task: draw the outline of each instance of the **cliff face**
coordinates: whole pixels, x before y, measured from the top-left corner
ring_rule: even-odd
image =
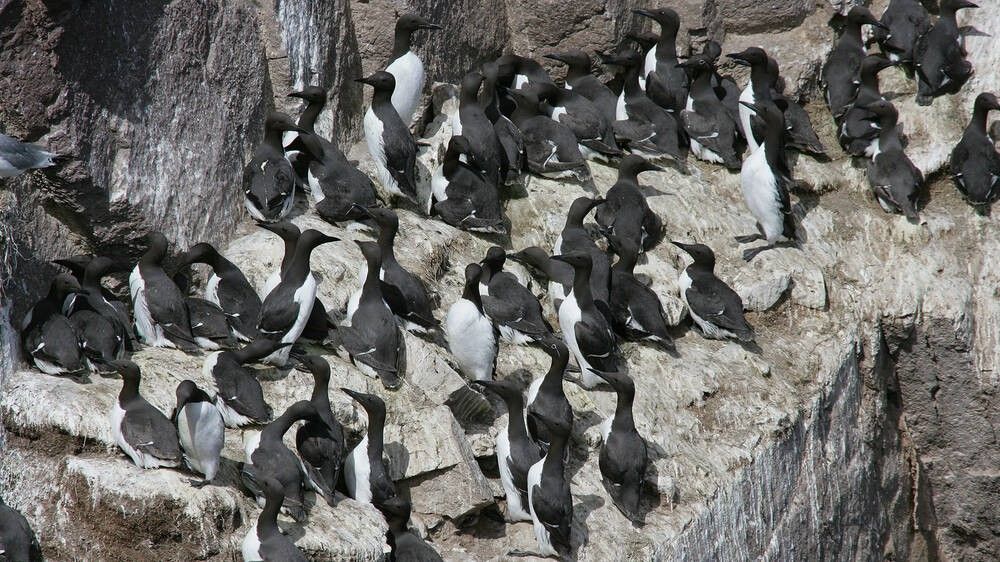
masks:
[[[996,217],[978,217],[962,202],[943,168],[978,92],[997,85],[1000,56],[987,36],[969,36],[966,43],[977,74],[961,93],[920,108],[913,102],[914,84],[892,69],[881,74],[910,139],[907,151],[930,180],[922,226],[882,213],[870,196],[864,174],[837,150],[832,122],[821,100],[817,73],[832,40],[827,3],[693,0],[674,3],[683,20],[682,47],[714,37],[727,52],[761,44],[779,60],[787,89],[805,101],[833,161],[796,158],[795,214],[805,234],[802,248],[771,251],[744,265],[732,237],[753,230],[735,175],[698,163],[688,177],[669,171],[641,176],[672,239],[704,241],[717,251],[720,275],[741,291],[760,338],[760,353],[700,338],[689,326],[674,283],[683,261],[670,245],[655,248],[637,270],[648,277],[676,327],[678,358],[644,346],[624,347],[637,385],[636,422],[656,455],[649,488],[660,496],[644,530],[634,529],[612,506],[599,481],[599,422],[614,410],[614,395],[565,383],[577,417],[569,470],[574,494],[574,542],[579,559],[906,559],[991,560],[1000,549],[1000,449],[995,395],[1000,384],[1000,233]],[[259,139],[263,116],[270,107],[298,111],[284,94],[310,82],[330,88],[330,104],[319,127],[349,147],[357,140],[364,99],[353,79],[380,67],[388,54],[395,11],[414,10],[446,27],[416,38],[431,81],[455,82],[467,68],[509,49],[532,57],[562,47],[609,48],[615,37],[641,24],[630,12],[646,1],[526,2],[515,0],[316,2],[285,0],[261,4],[203,1],[81,3],[37,0],[0,1],[0,123],[5,132],[45,144],[67,157],[57,168],[8,181],[0,192],[3,256],[18,252],[0,311],[15,325],[46,284],[50,259],[80,252],[134,256],[147,229],[162,229],[180,250],[204,239],[217,244],[258,283],[280,261],[280,246],[267,232],[254,232],[244,215],[239,188],[242,165]],[[0,494],[32,521],[50,560],[238,560],[240,542],[259,510],[238,488],[243,432],[229,431],[220,485],[195,490],[178,471],[140,472],[113,448],[105,416],[121,384],[116,377],[73,381],[41,375],[20,364],[10,324],[0,321],[3,439]],[[407,384],[392,394],[329,351],[335,385],[380,393],[388,400],[387,449],[392,475],[414,500],[415,522],[447,560],[503,558],[509,551],[534,547],[531,526],[502,524],[492,496],[501,495],[492,452],[496,408],[466,386],[443,348],[407,335]],[[403,210],[398,255],[440,295],[440,317],[461,291],[463,265],[481,259],[489,242]],[[290,537],[315,560],[381,559],[385,523],[374,509],[346,499],[333,509],[317,504],[305,526],[281,520]],[[531,179],[526,197],[508,203],[514,249],[533,244],[551,248],[572,199],[611,187],[616,170],[595,164],[593,186]],[[313,262],[326,308],[337,311],[357,285],[355,233],[327,225],[303,208],[294,222],[334,233],[345,241],[319,248]],[[187,377],[203,384],[202,357],[148,348],[137,355],[147,399],[169,412],[176,384]],[[309,374],[268,369],[259,375],[276,411],[309,394]],[[525,381],[547,369],[544,353],[504,345],[497,375]],[[995,37],[1000,35],[1000,1],[986,0],[959,20]],[[357,436],[365,418],[344,394],[332,392],[334,411]],[[450,132],[438,116],[420,160],[433,167]],[[742,69],[723,69],[745,82]]]

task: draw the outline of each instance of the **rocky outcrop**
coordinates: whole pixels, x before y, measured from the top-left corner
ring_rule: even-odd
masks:
[[[987,36],[967,38],[977,74],[961,93],[920,108],[913,100],[914,85],[893,69],[882,74],[909,137],[907,152],[930,179],[923,225],[882,213],[870,195],[863,173],[839,152],[816,78],[832,37],[827,4],[696,1],[676,3],[690,32],[682,37],[682,52],[709,36],[723,42],[724,53],[755,44],[766,46],[782,65],[787,91],[805,100],[832,160],[795,159],[794,210],[802,237],[801,249],[770,250],[746,265],[732,237],[753,230],[734,174],[696,163],[689,176],[670,171],[642,175],[671,238],[707,242],[719,256],[718,272],[744,296],[761,348],[704,340],[691,328],[674,282],[684,260],[667,244],[654,249],[637,269],[660,296],[677,340],[677,357],[643,345],[624,346],[638,389],[635,420],[655,456],[647,488],[658,497],[644,529],[636,529],[611,505],[598,473],[599,424],[615,407],[611,392],[582,390],[569,374],[565,387],[576,414],[569,469],[574,496],[574,547],[578,559],[905,559],[992,560],[1000,548],[998,415],[993,403],[1000,366],[1000,234],[996,217],[979,217],[960,199],[943,167],[977,93],[997,82],[998,55]],[[0,192],[6,227],[22,252],[2,310],[15,324],[47,273],[45,260],[84,249],[125,257],[148,227],[164,228],[179,250],[203,238],[222,243],[226,254],[259,284],[281,259],[278,240],[241,222],[238,177],[267,107],[293,109],[283,94],[311,80],[331,87],[330,109],[319,125],[345,142],[356,140],[362,96],[351,80],[385,61],[393,10],[414,9],[447,27],[416,39],[432,81],[454,81],[470,66],[507,48],[538,56],[550,48],[612,46],[617,36],[639,22],[630,10],[648,2],[581,2],[571,6],[492,0],[408,4],[280,1],[251,10],[241,4],[187,1],[91,6],[20,0],[0,5],[0,94],[17,102],[0,116],[6,130],[73,155],[53,171],[25,175]],[[51,560],[232,560],[259,508],[238,486],[243,432],[229,430],[219,484],[195,491],[181,471],[140,471],[112,446],[105,416],[121,384],[116,377],[75,381],[44,376],[17,363],[10,326],[2,321],[0,413],[5,431],[0,472],[4,501],[26,513]],[[390,394],[332,350],[322,350],[332,365],[334,385],[378,393],[387,400],[386,450],[391,475],[413,500],[415,524],[447,560],[494,559],[535,547],[530,524],[505,525],[491,441],[503,409],[469,389],[442,345],[407,335],[408,365],[404,387]],[[397,253],[404,265],[428,281],[444,312],[461,292],[463,268],[493,244],[404,209]],[[306,526],[281,518],[281,525],[312,560],[380,559],[385,555],[384,522],[373,508],[343,498],[333,509],[318,501]],[[513,247],[552,246],[573,198],[608,191],[616,170],[595,163],[593,182],[583,185],[531,178],[525,197],[508,202]],[[314,260],[322,301],[335,315],[358,285],[356,231],[329,226],[300,204],[294,222],[335,234],[344,241],[319,247]],[[143,368],[143,394],[166,412],[172,407],[174,387],[186,377],[206,386],[200,356],[146,348],[135,357]],[[260,370],[267,398],[278,411],[309,393],[311,377],[296,370]],[[523,382],[545,371],[548,358],[538,350],[503,345],[497,376]],[[365,425],[363,413],[346,395],[333,390],[332,405],[354,443]],[[961,15],[985,33],[1000,34],[999,5]],[[433,169],[449,131],[439,119],[420,158]],[[122,22],[103,43],[87,43],[84,29],[99,17]],[[435,107],[454,110],[442,87]],[[531,283],[551,312],[543,285]],[[743,83],[743,69],[725,69]]]

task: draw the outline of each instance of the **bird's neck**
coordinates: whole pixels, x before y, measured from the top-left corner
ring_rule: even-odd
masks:
[[[394,60],[404,55],[411,50],[412,38],[412,31],[400,28],[396,28],[394,36],[394,41],[392,53],[392,59]]]
[[[852,44],[856,44],[860,47],[863,47],[862,40],[862,24],[858,23],[849,22],[844,28],[843,36],[849,40]]]
[[[861,83],[859,93],[859,97],[863,96],[869,100],[874,101],[880,97],[880,89],[878,75],[877,71],[870,73],[861,73]]]
[[[593,306],[593,298],[590,286],[590,280],[592,268],[584,265],[575,270],[573,285],[573,292],[578,305],[582,309],[586,306]]]
[[[284,242],[284,252],[280,268],[280,275],[283,276],[287,271],[294,257],[296,249],[296,240],[286,239]]]
[[[449,148],[446,152],[445,156],[442,162],[442,170],[443,174],[446,178],[451,176],[460,166],[460,158],[461,154],[458,150],[453,150]]]
[[[119,395],[119,404],[126,404],[139,397],[139,380],[132,378],[125,378],[123,381],[123,385]]]
[[[397,227],[389,226],[380,228],[378,239],[377,240],[381,255],[381,260],[382,264],[390,263],[395,261],[394,250],[394,242],[397,232]]]
[[[879,151],[884,152],[890,149],[895,149],[902,150],[902,145],[897,130],[897,117],[888,116],[881,119],[881,128],[879,136]]]
[[[972,117],[970,122],[969,127],[984,135],[986,134],[987,130],[988,117],[989,109],[977,103],[974,108]]]
[[[261,431],[262,437],[266,437],[275,439],[280,442],[285,434],[297,419],[291,412],[285,412],[269,424]]]
[[[774,81],[770,75],[765,65],[756,64],[751,67],[751,80],[752,90],[754,94],[754,101],[759,102],[766,98],[770,100],[770,88]]]
[[[564,460],[564,452],[567,446],[568,436],[560,435],[556,434],[551,437],[550,445],[543,462],[543,473],[551,477],[556,476],[563,477]]]
[[[330,409],[329,394],[329,376],[320,376],[315,379],[314,386],[310,401],[321,411]]]
[[[575,64],[568,65],[566,74],[565,81],[568,82],[581,78],[590,74],[590,69],[582,65]]]
[[[525,424],[524,409],[524,405],[522,401],[516,399],[507,402],[508,411],[508,435],[519,440],[529,438],[527,428]]]
[[[657,61],[666,61],[670,62],[675,61],[677,57],[676,48],[676,41],[677,29],[661,25],[661,32],[655,47],[656,57]]]
[[[392,91],[383,89],[376,89],[373,94],[372,103],[373,107],[377,105],[384,104],[391,104]]]
[[[283,132],[268,126],[265,131],[264,142],[271,147],[277,150],[283,150],[282,138]]]
[[[641,62],[640,65],[631,66],[625,69],[624,74],[623,89],[626,96],[641,95],[642,91],[639,84],[640,70]]]
[[[614,264],[613,269],[615,271],[632,275],[637,262],[637,254],[633,251],[622,251],[620,253],[619,260]]]
[[[612,429],[617,430],[634,431],[635,428],[632,409],[633,410],[634,392],[622,391],[617,391],[616,410],[612,423]]]
[[[320,101],[310,102],[303,111],[298,122],[298,126],[310,132],[315,132],[315,123],[318,117],[325,105],[325,99]]]
[[[384,415],[373,415],[369,414],[369,422],[366,432],[369,442],[369,447],[375,447],[379,450],[382,450],[384,446],[384,431],[385,419]]]
[[[698,73],[692,81],[690,91],[691,97],[695,99],[704,99],[716,95],[711,86],[711,82],[712,72],[705,70],[699,70]]]
[[[477,310],[481,313],[483,312],[483,307],[481,299],[481,295],[479,289],[479,279],[477,278],[474,282],[466,284],[463,290],[462,298],[463,298],[473,303]]]
[[[313,247],[305,244],[297,244],[291,262],[286,270],[282,275],[282,281],[287,277],[298,285],[302,283],[311,272],[310,264]]]
[[[265,500],[265,505],[258,520],[257,526],[258,534],[262,533],[266,536],[272,536],[280,531],[277,524],[277,519],[282,502],[280,497],[267,496]]]

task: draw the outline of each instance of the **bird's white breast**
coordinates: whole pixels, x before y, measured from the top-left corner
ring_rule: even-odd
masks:
[[[412,51],[409,51],[395,60],[385,70],[394,76],[396,84],[391,100],[398,113],[405,124],[409,125],[418,106],[424,86],[424,66],[419,56]]]
[[[496,355],[496,342],[491,321],[481,313],[471,301],[461,298],[452,305],[447,314],[445,325],[445,331],[450,350],[456,358],[465,374],[477,380],[488,380],[492,378],[493,365]]]
[[[763,229],[768,242],[774,242],[782,236],[784,220],[777,188],[777,180],[767,161],[765,153],[766,148],[762,145],[743,162],[740,176],[742,189],[746,203],[751,213]]]

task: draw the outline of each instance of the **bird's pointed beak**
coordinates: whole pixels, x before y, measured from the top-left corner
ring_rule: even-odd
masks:
[[[671,243],[672,244],[677,247],[685,251],[686,253],[688,250],[688,245],[684,243],[672,240]]]
[[[421,25],[421,29],[430,30],[440,30],[444,27],[439,24],[431,22],[427,22],[422,24]]]
[[[292,92],[286,95],[286,97],[304,98],[305,96],[304,92]]]
[[[361,213],[367,217],[371,217],[373,216],[367,207],[361,205],[357,203],[352,203],[351,208],[352,210],[356,210]]]
[[[568,263],[568,262],[565,256],[561,255],[552,255],[550,259],[556,260],[564,263]]]
[[[644,9],[633,9],[633,14],[635,14],[641,16],[652,18],[654,17],[652,13],[648,10]]]
[[[360,78],[357,78],[353,81],[358,82],[364,84],[371,84],[370,79],[370,77],[364,77]]]
[[[759,114],[759,108],[756,104],[748,102],[743,101],[739,101],[740,104],[754,112],[755,114]]]
[[[751,66],[750,62],[745,59],[745,55],[742,52],[734,53],[726,55],[726,57],[730,59],[735,63],[742,66]]]

